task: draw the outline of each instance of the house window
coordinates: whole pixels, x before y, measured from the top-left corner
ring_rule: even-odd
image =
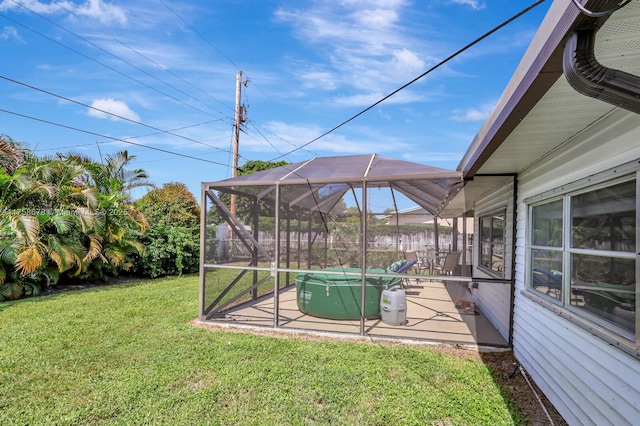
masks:
[[[497,276],[504,277],[504,272],[505,222],[506,211],[502,211],[479,217],[480,225],[480,258],[478,263],[481,268]]]
[[[635,174],[624,178],[574,190],[530,206],[530,244],[528,249],[529,271],[528,288],[542,294],[562,309],[575,314],[586,321],[635,341],[637,304],[636,299],[636,222],[637,200]]]
[[[562,285],[563,233],[563,200],[559,199],[532,208],[532,220],[531,271],[531,286],[537,290],[560,300],[562,296]]]

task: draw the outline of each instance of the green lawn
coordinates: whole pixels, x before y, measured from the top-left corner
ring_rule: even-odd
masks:
[[[158,424],[183,425],[329,425],[481,425],[524,424],[524,419],[515,413],[487,367],[475,357],[461,358],[422,348],[350,342],[300,340],[203,329],[192,325],[198,309],[198,276],[189,276],[101,288],[0,304],[0,425],[43,425]]]

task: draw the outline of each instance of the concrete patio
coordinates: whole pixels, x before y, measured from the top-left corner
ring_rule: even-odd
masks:
[[[471,305],[471,293],[466,282],[444,281],[414,281],[406,288],[407,296],[407,323],[401,326],[393,326],[386,324],[379,319],[365,321],[365,335],[374,338],[425,341],[480,346],[505,347],[509,344],[497,331],[478,308]],[[343,333],[360,335],[360,322],[356,320],[334,320],[315,317],[302,313],[297,307],[295,285],[281,291],[279,301],[278,329],[314,333]],[[216,324],[244,327],[243,326],[274,328],[274,296],[266,296],[253,301],[237,306],[227,311],[225,317],[212,319],[205,322]]]

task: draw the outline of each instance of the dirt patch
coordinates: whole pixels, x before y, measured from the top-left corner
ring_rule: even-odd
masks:
[[[515,358],[512,351],[505,352],[480,353],[483,362],[490,367],[495,372],[494,379],[506,394],[510,400],[514,402],[516,410],[526,416],[529,425],[568,425],[543,394],[524,369],[520,367]]]
[[[478,348],[425,342],[411,343],[388,340],[375,340],[359,336],[351,337],[329,335],[325,333],[316,333],[281,331],[249,327],[230,327],[201,322],[195,319],[193,325],[201,328],[284,338],[291,338],[304,341],[325,341],[346,340],[368,344],[392,346],[402,346],[422,347],[465,359],[474,359],[482,362],[489,366],[494,373],[494,379],[504,394],[513,404],[513,409],[524,416],[527,420],[527,424],[532,426],[555,425],[564,426],[568,425],[528,375],[525,370],[521,369],[511,350],[506,349]]]

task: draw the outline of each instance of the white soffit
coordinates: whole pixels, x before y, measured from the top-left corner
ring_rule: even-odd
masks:
[[[610,104],[579,94],[567,82],[562,75],[550,89],[477,172],[482,174],[505,173],[519,173],[533,163],[587,128],[617,108]],[[631,74],[640,75],[640,0],[634,0],[611,17],[597,33],[595,54],[599,62],[606,67],[620,70]]]

